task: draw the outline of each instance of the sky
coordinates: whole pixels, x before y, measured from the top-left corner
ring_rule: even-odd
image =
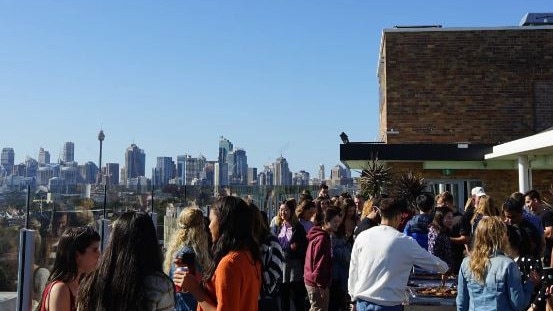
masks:
[[[98,162],[99,146],[97,135],[101,128],[105,133],[102,163],[115,162],[124,165],[124,151],[133,142],[146,152],[146,172],[149,177],[157,156],[203,155],[209,160],[217,160],[219,137],[223,136],[247,152],[249,166],[260,169],[280,156],[287,158],[291,171],[307,170],[315,178],[320,164],[325,164],[327,177],[331,168],[339,163],[339,134],[344,131],[352,142],[378,141],[378,106],[379,100],[377,68],[382,30],[397,25],[441,25],[445,27],[488,27],[517,26],[526,12],[553,12],[553,2],[543,0],[507,1],[489,0],[438,1],[308,0],[266,0],[62,1],[32,1],[0,0],[0,148],[13,147],[17,163],[23,162],[27,155],[37,159],[40,146],[49,151],[53,162],[59,158],[64,141],[75,142],[75,160],[81,163],[88,161]]]

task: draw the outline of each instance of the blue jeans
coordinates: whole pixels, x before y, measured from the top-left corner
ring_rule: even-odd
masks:
[[[358,299],[357,301],[356,308],[357,306],[357,311],[401,311],[405,310],[403,305],[389,306],[383,306],[370,302],[364,300]]]

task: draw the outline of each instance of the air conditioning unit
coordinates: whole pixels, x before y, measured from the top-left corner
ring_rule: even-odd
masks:
[[[549,25],[553,25],[553,13],[526,13],[520,22],[520,26],[536,26]]]

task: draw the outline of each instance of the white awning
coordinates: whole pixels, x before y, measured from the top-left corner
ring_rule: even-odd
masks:
[[[492,153],[484,155],[486,160],[516,160],[519,174],[519,191],[523,193],[532,189],[532,175],[531,173],[533,169],[553,169],[553,128],[546,131],[530,136],[502,144],[492,147]]]
[[[553,128],[540,133],[505,143],[493,147],[492,153],[484,155],[486,160],[494,159],[501,160],[516,160],[519,156],[540,157],[549,157],[553,156]]]

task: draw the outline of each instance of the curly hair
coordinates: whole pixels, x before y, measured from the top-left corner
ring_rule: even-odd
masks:
[[[195,207],[190,207],[185,209],[179,214],[177,226],[178,228],[171,236],[169,240],[168,247],[166,251],[164,263],[164,271],[168,274],[176,253],[176,252],[184,246],[188,246],[192,248],[201,267],[205,270],[210,264],[211,260],[209,254],[209,238],[208,233],[205,228],[204,217],[202,211]]]
[[[470,255],[469,264],[469,269],[477,282],[483,284],[485,281],[486,275],[490,265],[490,257],[494,257],[499,252],[509,253],[507,235],[507,227],[500,217],[494,216],[482,218],[475,231],[473,249]]]

